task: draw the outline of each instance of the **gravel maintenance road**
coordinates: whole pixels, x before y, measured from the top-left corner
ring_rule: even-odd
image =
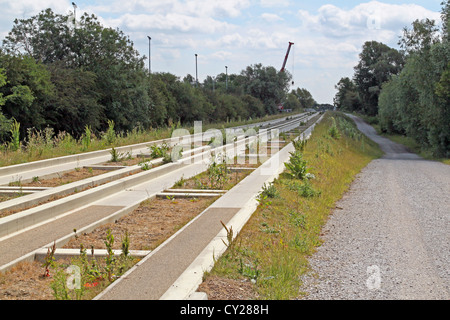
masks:
[[[450,300],[450,166],[436,161],[427,161],[410,152],[404,147],[376,134],[374,129],[357,117],[352,116],[361,132],[379,144],[385,154],[382,158],[373,161],[366,166],[356,178],[345,195],[337,204],[323,230],[323,243],[309,261],[313,271],[304,277],[304,286],[300,289],[308,295],[303,299],[318,300]]]

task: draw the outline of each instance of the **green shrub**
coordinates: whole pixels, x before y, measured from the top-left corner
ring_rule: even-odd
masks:
[[[306,178],[307,173],[308,169],[306,165],[307,165],[307,161],[303,159],[302,154],[300,151],[290,152],[291,156],[289,162],[285,163],[285,166],[287,170],[286,173],[287,174],[293,178],[302,180]]]

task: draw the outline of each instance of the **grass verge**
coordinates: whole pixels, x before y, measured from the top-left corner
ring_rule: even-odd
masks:
[[[235,286],[252,284],[252,292],[246,298],[285,300],[300,297],[301,275],[308,270],[308,258],[321,243],[321,230],[335,204],[345,193],[357,173],[372,160],[380,157],[382,153],[378,146],[358,131],[353,121],[339,113],[328,112],[322,121],[315,129],[310,139],[300,152],[308,173],[302,180],[293,178],[286,169],[271,186],[267,186],[259,197],[259,206],[227,251],[217,260],[213,269],[204,275],[204,281],[198,290],[208,293],[208,299],[230,299],[227,295],[230,283]],[[227,288],[216,284],[229,279]]]
[[[376,131],[378,135],[382,136],[396,143],[400,144],[404,146],[411,152],[416,154],[425,159],[429,160],[438,161],[448,165],[450,165],[450,159],[444,158],[436,157],[431,150],[422,148],[420,144],[416,142],[413,138],[404,135],[398,134],[389,134],[381,131],[380,125],[379,125],[377,117],[370,117],[360,114],[356,115],[364,119],[364,121],[373,126]]]
[[[150,128],[146,130],[139,128],[126,132],[116,132],[114,129],[114,122],[109,122],[111,125],[107,132],[100,132],[95,135],[86,129],[85,134],[77,140],[69,134],[64,132],[55,133],[51,127],[41,131],[35,130],[29,130],[27,137],[23,137],[23,141],[20,142],[20,148],[14,151],[9,148],[7,142],[0,144],[0,167],[29,162],[93,151],[147,142],[157,140],[170,138],[175,129],[181,128],[181,125],[172,124],[171,126],[155,128]],[[283,118],[291,117],[301,112],[293,112],[295,113],[284,114],[266,115],[265,117],[243,121],[232,121],[220,123],[206,123],[201,126],[204,131],[211,129],[221,129]],[[194,127],[187,125],[182,127],[192,133],[194,132]]]

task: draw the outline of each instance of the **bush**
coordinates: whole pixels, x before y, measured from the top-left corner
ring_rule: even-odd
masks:
[[[306,165],[307,161],[303,159],[302,154],[300,151],[290,152],[291,156],[289,162],[285,163],[285,167],[287,168],[287,172],[286,173],[293,178],[302,180],[306,178],[307,176],[307,172],[308,170]]]

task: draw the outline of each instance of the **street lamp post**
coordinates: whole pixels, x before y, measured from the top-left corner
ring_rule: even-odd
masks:
[[[197,56],[199,55],[195,54],[196,66],[196,87],[198,87],[198,76],[197,61]]]
[[[74,8],[74,26],[76,29],[76,10],[77,6],[73,1],[72,4]]]
[[[149,74],[151,74],[151,37],[149,36],[147,36],[149,41]]]
[[[225,66],[226,70],[226,91],[228,91],[228,71],[227,73],[228,66]]]

